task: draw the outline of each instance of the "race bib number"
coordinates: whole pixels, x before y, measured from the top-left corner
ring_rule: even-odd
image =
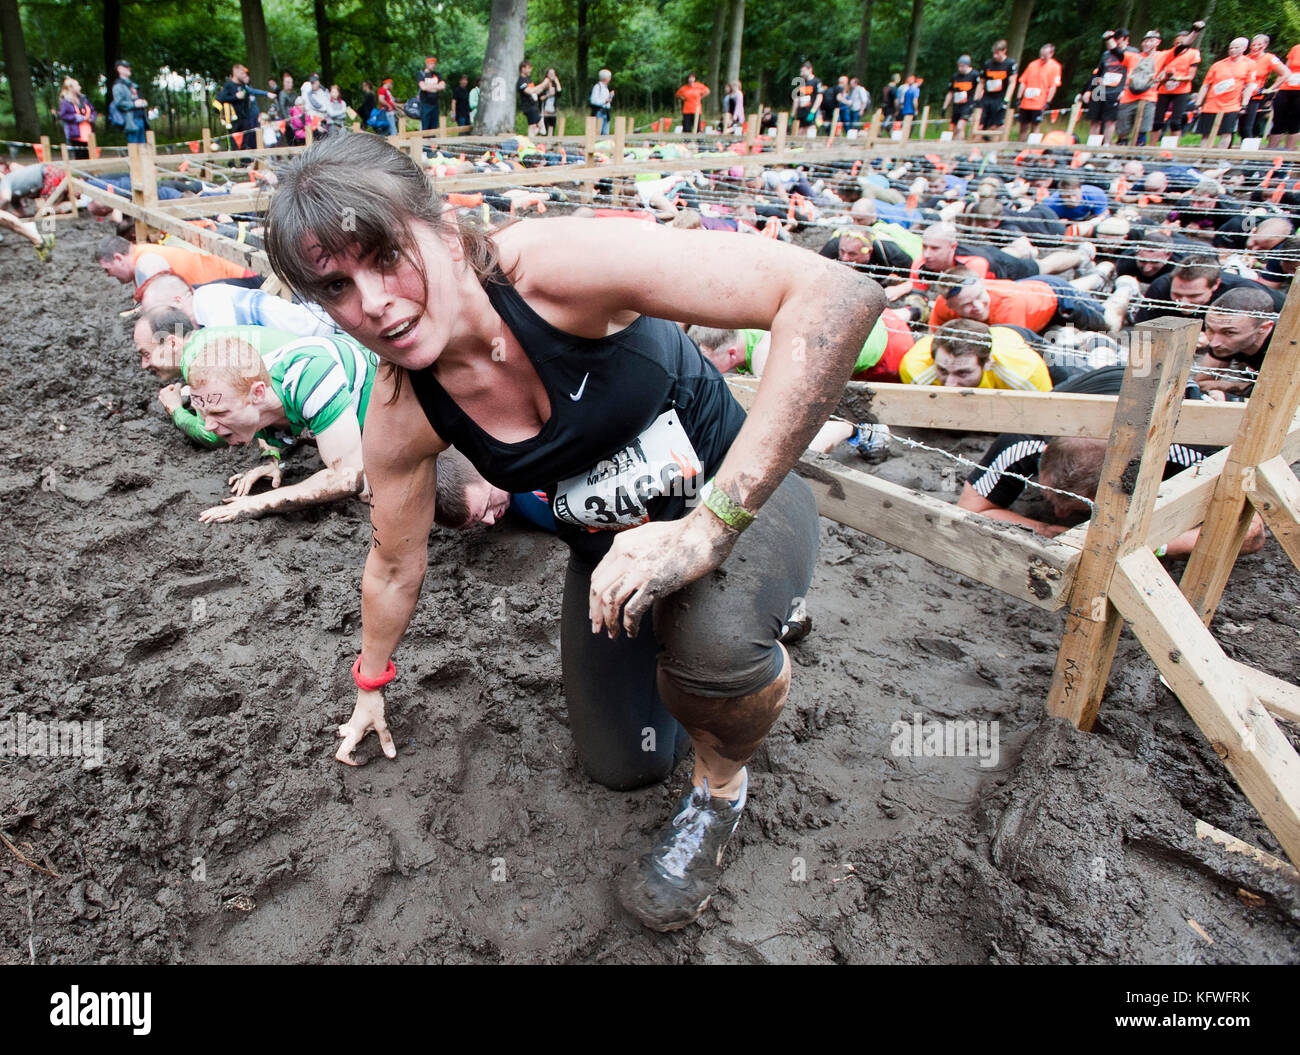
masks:
[[[1038,97],[1041,93],[1041,89],[1037,87],[1027,87],[1023,96],[1027,99],[1033,99]]]
[[[964,91],[959,91],[953,93],[953,102],[960,104],[967,102],[968,98],[968,93]]]
[[[1119,85],[1123,79],[1123,74],[1116,72],[1109,72],[1103,75],[1103,84],[1108,87],[1115,87]]]
[[[1237,82],[1235,78],[1227,78],[1216,83],[1213,88],[1214,94],[1221,95],[1226,93],[1234,88]]]
[[[620,531],[645,523],[649,518],[647,504],[651,500],[669,493],[679,480],[696,478],[704,469],[674,409],[661,414],[635,441],[585,472],[558,483],[552,510],[557,520],[570,525],[596,530]]]
[[[1002,91],[1003,83],[1001,80],[989,79],[986,82],[986,91],[992,93],[998,93]]]

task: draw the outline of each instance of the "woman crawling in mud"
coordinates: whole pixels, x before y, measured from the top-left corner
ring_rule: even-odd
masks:
[[[818,539],[816,503],[791,468],[834,404],[884,303],[878,286],[848,269],[772,241],[651,227],[635,221],[566,219],[514,223],[489,235],[458,220],[409,156],[375,136],[324,139],[286,169],[269,209],[266,249],[276,274],[387,363],[375,383],[363,437],[373,533],[363,579],[361,653],[352,669],[359,693],[336,757],[352,765],[355,746],[373,729],[388,757],[396,757],[381,691],[397,674],[393,658],[419,598],[435,511],[435,459],[452,444],[495,486],[511,492],[545,489],[570,555],[562,611],[562,670],[571,728],[588,774],[609,788],[628,789],[666,778],[687,736],[695,750],[692,789],[656,841],[622,876],[619,895],[629,911],[655,930],[672,930],[696,920],[718,886],[722,856],[748,795],[747,763],[775,722],[790,690],[790,661],[777,637],[796,597],[810,587]],[[676,323],[771,330],[771,353],[748,419],[720,376]]]

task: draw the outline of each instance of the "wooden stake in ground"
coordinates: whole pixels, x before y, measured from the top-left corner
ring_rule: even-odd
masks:
[[[68,198],[72,206],[71,215],[75,218],[78,212],[77,205],[77,196],[71,193],[71,180],[73,176],[68,145],[64,144],[61,147],[61,155],[64,171],[65,184],[68,190]]]
[[[1070,109],[1066,132],[1068,136],[1073,137],[1075,128],[1080,118],[1082,106],[1080,101],[1076,101]]]
[[[1139,99],[1137,103],[1137,108],[1135,114],[1133,127],[1129,141],[1129,145],[1136,145],[1141,129],[1144,112],[1149,103],[1144,99]]]
[[[785,149],[787,130],[789,122],[789,114],[786,112],[779,112],[774,149],[777,154],[782,153]]]
[[[927,136],[927,126],[929,122],[930,106],[926,105],[923,109],[920,124],[920,137],[923,141]]]
[[[136,205],[146,207],[155,207],[158,201],[154,149],[147,143],[129,143],[128,148],[128,159],[133,201]],[[137,218],[135,222],[136,242],[142,245],[148,241],[150,228],[144,220]]]
[[[1195,350],[1199,326],[1192,320],[1163,318],[1137,328],[1135,347],[1131,349],[1084,548],[1070,596],[1069,614],[1046,706],[1051,714],[1066,718],[1082,730],[1091,729],[1103,696],[1121,626],[1120,614],[1107,598],[1118,560],[1146,546],[1146,535]]]

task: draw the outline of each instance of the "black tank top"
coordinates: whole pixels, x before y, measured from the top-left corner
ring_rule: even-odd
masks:
[[[559,330],[535,313],[500,272],[483,284],[490,301],[526,353],[548,393],[552,414],[536,436],[514,444],[496,440],[465,414],[427,368],[409,375],[415,393],[437,435],[463,453],[490,484],[513,493],[546,490],[561,536],[580,555],[597,558],[608,549],[614,532],[648,520],[672,520],[684,516],[699,486],[716,474],[746,415],[715,367],[675,323],[642,315],[623,330],[602,338],[583,338]]]

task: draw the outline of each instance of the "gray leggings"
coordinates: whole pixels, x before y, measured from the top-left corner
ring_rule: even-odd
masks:
[[[765,504],[754,523],[738,540],[725,565],[672,595],[657,601],[635,639],[591,633],[588,594],[593,565],[571,555],[566,576],[561,620],[563,677],[570,727],[587,773],[597,782],[623,791],[665,779],[687,744],[685,733],[663,704],[655,683],[660,668],[683,691],[705,697],[728,698],[749,695],[771,684],[782,671],[778,637],[796,599],[808,594],[819,541],[816,503],[807,485],[791,472]]]

